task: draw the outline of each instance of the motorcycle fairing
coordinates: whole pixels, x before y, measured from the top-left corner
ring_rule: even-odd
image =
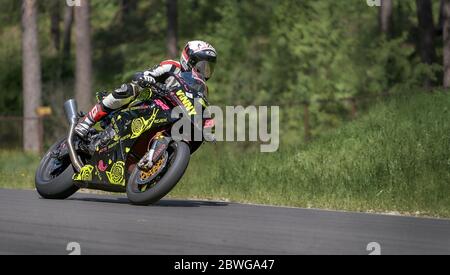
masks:
[[[153,99],[152,101],[140,102],[140,105],[129,107],[114,114],[109,125],[117,134],[105,144],[98,148],[92,157],[84,158],[85,165],[80,172],[73,175],[73,180],[76,182],[89,185],[96,185],[97,190],[101,186],[110,188],[103,188],[109,190],[115,187],[120,189],[125,188],[126,180],[131,176],[126,166],[127,160],[133,152],[133,149],[141,136],[155,129],[162,129],[171,123],[171,116],[170,109],[161,104],[161,102],[156,103]]]

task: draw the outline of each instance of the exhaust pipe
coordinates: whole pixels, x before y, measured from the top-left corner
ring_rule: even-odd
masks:
[[[77,104],[75,100],[74,99],[70,99],[64,103],[64,109],[66,116],[67,119],[70,125],[69,133],[68,135],[67,142],[69,150],[69,155],[72,163],[74,167],[77,172],[81,172],[81,170],[83,166],[75,150],[73,142],[74,130],[76,125],[78,121],[77,116]]]

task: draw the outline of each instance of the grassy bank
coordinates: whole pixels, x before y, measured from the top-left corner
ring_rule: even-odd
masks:
[[[419,94],[410,97],[399,97],[375,107],[360,119],[326,135],[305,146],[282,147],[278,153],[270,154],[246,154],[233,149],[223,150],[210,146],[193,157],[189,170],[189,174],[172,194],[182,197],[186,196],[214,198],[227,198],[237,201],[319,208],[355,210],[395,211],[426,215],[438,215],[450,217],[450,125],[449,121],[450,95],[446,94],[425,95]]]
[[[34,174],[39,163],[39,156],[24,154],[18,151],[0,150],[0,188],[10,188],[27,189],[34,188]]]
[[[233,201],[306,207],[363,211],[371,210],[383,212],[390,211],[435,216],[450,217],[450,126],[449,120],[450,95],[439,93],[432,95],[419,94],[412,96],[394,98],[387,103],[376,106],[360,119],[317,139],[308,145],[281,147],[279,152],[271,154],[262,154],[255,152],[239,150],[232,144],[207,145],[194,155],[187,173],[181,182],[170,196],[186,198],[224,199]],[[0,187],[33,188],[33,174],[38,161],[36,157],[4,151],[0,153]]]

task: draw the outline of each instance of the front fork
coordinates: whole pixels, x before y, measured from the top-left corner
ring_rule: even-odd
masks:
[[[149,171],[156,162],[163,156],[167,149],[172,139],[169,137],[164,136],[162,132],[161,132],[156,135],[151,144],[150,149],[140,161],[139,161],[137,165],[140,170],[145,171]]]

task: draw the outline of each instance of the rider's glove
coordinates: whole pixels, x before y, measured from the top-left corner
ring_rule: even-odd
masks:
[[[138,73],[135,77],[135,82],[142,88],[148,88],[154,84],[156,83],[156,81],[154,77],[148,72],[144,72],[142,73]]]

